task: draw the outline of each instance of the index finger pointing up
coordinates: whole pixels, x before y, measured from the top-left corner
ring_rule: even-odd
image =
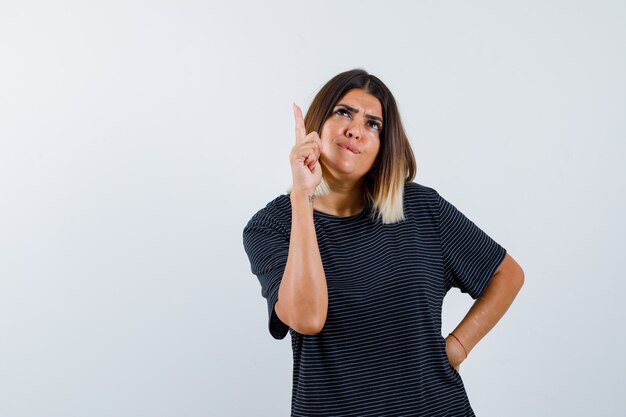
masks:
[[[302,111],[298,105],[297,106],[294,101],[293,105],[295,120],[295,127],[296,143],[301,142],[306,135],[306,131],[303,116]]]

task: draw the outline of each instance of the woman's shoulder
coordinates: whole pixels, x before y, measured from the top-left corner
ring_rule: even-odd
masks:
[[[415,181],[410,181],[405,183],[405,189],[409,191],[426,193],[430,193],[435,191],[434,188],[428,186],[422,183],[419,183]]]
[[[436,203],[438,196],[438,192],[433,188],[424,184],[416,182],[407,182],[404,189],[405,199],[407,203]]]
[[[288,194],[281,194],[270,201],[262,208],[252,215],[245,228],[253,226],[267,226],[272,228],[281,230],[288,235],[290,233],[291,215],[291,201]]]
[[[424,184],[416,182],[407,182],[404,189],[403,208],[405,216],[408,219],[418,223],[425,222],[432,223],[437,221],[439,204],[439,194],[434,188]]]

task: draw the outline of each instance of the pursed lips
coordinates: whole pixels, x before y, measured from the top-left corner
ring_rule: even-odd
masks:
[[[358,149],[355,148],[348,143],[340,143],[339,146],[350,151],[355,154],[357,154],[359,153]]]

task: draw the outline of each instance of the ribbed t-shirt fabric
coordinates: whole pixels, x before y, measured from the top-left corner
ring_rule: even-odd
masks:
[[[448,362],[441,325],[443,299],[450,288],[455,286],[475,299],[481,295],[506,253],[505,249],[490,237],[434,189],[415,182],[406,182],[403,194],[405,220],[394,224],[383,224],[379,218],[374,222],[369,217],[371,206],[353,216],[341,217],[314,210],[314,225],[328,289],[328,313],[322,332],[306,336],[290,328],[278,318],[274,309],[288,254],[291,223],[291,202],[288,194],[280,195],[254,214],[243,230],[243,244],[251,265],[251,270],[261,283],[261,295],[267,300],[270,335],[281,340],[290,332],[293,354],[292,417],[474,416],[461,376]]]

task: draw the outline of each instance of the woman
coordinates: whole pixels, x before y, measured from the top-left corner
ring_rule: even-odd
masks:
[[[505,313],[525,281],[522,269],[507,252],[432,188],[413,182],[416,164],[392,94],[378,78],[362,70],[352,70],[336,75],[316,95],[305,119],[295,103],[296,140],[290,154],[292,181],[290,192],[274,199],[250,219],[243,232],[244,247],[268,305],[270,335],[280,340],[290,331],[294,353],[291,416],[474,416],[458,368],[474,347]],[[445,294],[453,286],[477,300],[464,319],[445,339],[441,333],[441,308]]]

